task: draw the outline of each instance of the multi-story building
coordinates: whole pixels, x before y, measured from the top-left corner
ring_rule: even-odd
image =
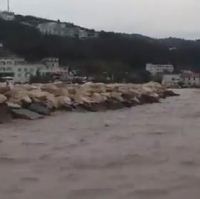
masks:
[[[38,72],[42,75],[55,75],[53,74],[60,75],[66,75],[68,71],[68,69],[62,68],[59,66],[59,59],[57,58],[47,58],[43,59],[40,63],[35,64],[27,63],[24,59],[18,58],[0,58],[0,77],[5,78],[9,77],[13,79],[14,82],[19,83],[25,83],[30,81],[31,76],[35,76]]]
[[[162,84],[168,87],[175,87],[179,86],[179,85],[182,81],[181,74],[165,74],[163,75]]]
[[[89,37],[88,32],[87,31],[83,29],[79,29],[78,36],[80,39],[85,39]]]
[[[169,87],[183,86],[184,87],[200,87],[200,75],[199,73],[195,73],[191,71],[182,71],[182,73],[178,74],[165,74],[163,75],[162,84]]]
[[[36,66],[33,64],[28,64],[24,59],[18,58],[0,58],[0,77],[12,77],[14,82],[24,83],[29,81],[31,75],[35,75],[36,74],[37,66]]]
[[[66,36],[66,25],[64,23],[56,22],[47,22],[45,23],[39,24],[38,27],[39,31],[43,34],[50,35],[65,36]]]
[[[79,38],[79,39],[94,38],[98,37],[98,33],[94,31],[84,29],[79,27],[73,26],[68,26],[67,24],[63,23],[59,22],[50,22],[42,23],[37,26],[38,30],[43,34],[50,35],[54,35],[66,37]]]
[[[188,74],[182,74],[181,78],[182,77],[183,86],[184,85],[186,87],[200,87],[200,74],[196,73],[192,73]]]
[[[160,74],[165,73],[173,73],[174,71],[174,66],[170,64],[153,64],[150,63],[146,64],[146,71],[150,72],[152,75]]]
[[[50,74],[48,75],[54,74],[58,74],[63,72],[64,74],[65,70],[65,69],[60,67],[59,63],[59,59],[57,58],[49,57],[51,58],[45,58],[40,62],[43,64],[42,67],[41,67],[38,69],[40,73],[40,74],[45,75]]]

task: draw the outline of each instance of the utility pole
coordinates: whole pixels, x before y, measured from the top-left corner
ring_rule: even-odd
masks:
[[[7,0],[7,11],[10,12],[10,7],[9,0]]]

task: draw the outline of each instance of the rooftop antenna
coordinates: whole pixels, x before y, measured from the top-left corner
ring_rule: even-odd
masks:
[[[9,0],[7,0],[7,11],[10,12],[10,4]]]

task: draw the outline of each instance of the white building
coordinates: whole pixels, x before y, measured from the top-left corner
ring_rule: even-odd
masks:
[[[146,71],[150,72],[153,76],[154,75],[162,73],[173,73],[174,71],[174,66],[170,64],[153,64],[150,63],[146,64]]]
[[[99,33],[95,31],[82,29],[80,28],[78,32],[78,35],[79,39],[95,38],[98,38],[99,34]]]
[[[24,59],[18,58],[0,58],[0,76],[3,77],[12,77],[14,82],[22,83],[30,81],[29,80],[31,75],[35,75],[36,73],[36,69],[35,65],[33,65],[26,63]]]
[[[66,24],[58,22],[46,22],[48,23],[43,23],[38,25],[38,27],[39,31],[43,34],[52,35],[62,36],[66,36],[66,32],[65,27],[66,29]]]
[[[54,67],[59,67],[59,58],[53,57],[50,57],[42,59],[43,60],[41,62],[46,66],[48,67],[46,68],[51,67],[49,68]]]
[[[200,87],[200,74],[196,73],[194,73],[190,71],[191,72],[186,73],[176,74],[164,74],[163,77],[162,84],[168,87],[175,87],[179,86],[188,87]]]
[[[88,32],[87,31],[83,29],[79,29],[78,36],[80,39],[85,39],[89,37]]]
[[[0,11],[0,18],[7,21],[13,21],[15,18],[15,13],[13,12],[4,11]]]
[[[162,84],[168,87],[176,87],[180,85],[178,84],[182,81],[181,74],[165,74],[163,75]]]
[[[187,87],[199,87],[200,85],[200,74],[194,73],[192,74],[183,74],[182,77],[182,81],[184,86]]]
[[[12,77],[14,82],[19,83],[24,83],[29,82],[31,76],[35,76],[37,73],[38,72],[42,75],[55,75],[53,74],[59,75],[63,74],[65,76],[68,71],[68,69],[61,68],[59,65],[59,59],[57,58],[46,58],[41,61],[41,63],[34,64],[28,63],[23,59],[19,58],[0,58],[0,77]]]
[[[59,59],[57,58],[49,57],[51,58],[46,58],[41,61],[43,65],[39,68],[38,69],[40,73],[41,74],[43,75],[55,73],[59,71],[60,69],[59,63]]]
[[[43,34],[50,35],[54,35],[66,37],[79,38],[79,39],[94,38],[98,37],[98,33],[97,32],[88,30],[74,26],[68,26],[67,24],[59,22],[48,22],[40,24],[37,27],[39,31]]]
[[[24,83],[29,82],[31,76],[37,75],[36,74],[38,65],[32,64],[26,64],[28,63],[21,65],[15,65],[15,67],[13,67],[14,75],[14,82],[20,83]]]
[[[76,27],[71,26],[71,27],[66,25],[65,23],[57,22],[48,22],[40,24],[39,23],[38,27],[37,27],[42,34],[51,35],[61,36],[66,37],[79,37],[79,29]]]

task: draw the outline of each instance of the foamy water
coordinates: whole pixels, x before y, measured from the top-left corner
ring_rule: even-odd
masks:
[[[19,120],[12,123],[0,126],[0,199],[152,199],[189,199],[199,199],[200,195],[200,96],[200,90],[179,90],[181,97],[175,97],[166,99],[160,104],[145,105],[122,110],[97,113],[58,113],[54,116],[42,120],[34,121],[25,121]]]

